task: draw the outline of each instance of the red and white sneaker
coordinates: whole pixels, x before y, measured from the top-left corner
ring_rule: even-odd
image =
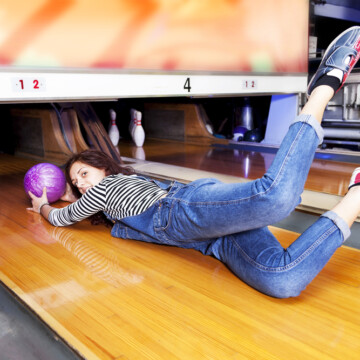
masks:
[[[339,87],[336,92],[342,87],[351,71],[359,59],[360,57],[360,26],[353,26],[342,33],[336,38],[332,42],[328,47],[325,53],[317,71],[312,78],[308,86],[307,93],[308,97],[316,86],[317,81],[323,76],[335,69],[339,69],[343,74]]]
[[[351,178],[350,181],[348,189],[349,189],[354,186],[360,185],[360,167],[359,167],[354,170]]]

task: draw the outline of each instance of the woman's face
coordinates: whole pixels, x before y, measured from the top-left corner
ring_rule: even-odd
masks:
[[[105,176],[105,169],[99,169],[83,163],[79,162],[74,162],[70,169],[69,174],[73,185],[78,188],[78,189],[81,194],[85,194],[88,189],[98,184],[103,180]]]

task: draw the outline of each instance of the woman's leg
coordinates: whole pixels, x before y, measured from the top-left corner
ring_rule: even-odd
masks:
[[[321,124],[324,112],[328,103],[334,95],[334,89],[326,85],[321,85],[323,86],[316,87],[311,94],[308,99],[308,100],[302,109],[299,115],[310,115],[320,124]]]
[[[319,124],[326,106],[335,92],[328,86],[321,86],[316,89],[309,99],[301,114],[291,126],[283,141],[271,166],[263,177],[254,181],[246,183],[226,184],[216,180],[203,179],[192,183],[171,197],[164,199],[170,205],[164,206],[163,211],[171,207],[172,218],[169,222],[165,219],[168,237],[183,240],[191,240],[217,237],[270,225],[286,217],[298,204],[317,146],[322,140],[322,130]]]
[[[326,106],[336,90],[341,87],[360,54],[360,27],[353,27],[339,36],[329,47],[315,77],[316,81],[312,80],[309,86],[310,96],[300,115],[291,126],[281,145],[271,166],[262,178],[248,183],[230,184],[224,184],[216,180],[195,182],[172,197],[166,200],[167,208],[171,208],[172,212],[169,219],[164,216],[168,236],[185,241],[223,236],[269,225],[282,219],[290,213],[300,201],[300,197],[317,147],[322,140],[322,130],[320,125]],[[169,203],[175,198],[176,202]]]
[[[207,249],[207,254],[212,255],[224,263],[243,281],[264,294],[279,298],[293,297],[298,296],[323,268],[336,250],[343,242],[349,234],[349,229],[342,219],[332,212],[328,212],[321,217],[285,250],[267,228],[256,229],[241,233],[230,235],[217,239]]]
[[[350,228],[360,213],[360,168],[356,168],[349,184],[349,191],[345,196],[332,210],[324,214],[285,250],[267,228],[256,229],[219,238],[213,241],[211,245],[207,245],[205,254],[214,256],[223,262],[242,280],[263,293],[280,298],[291,297],[299,295],[321,270],[325,265],[339,246],[350,236]]]
[[[356,186],[351,188],[350,188],[348,192],[342,200],[331,210],[335,213],[345,221],[350,228],[356,219],[360,212],[360,186]]]
[[[246,183],[238,183],[226,184],[214,179],[201,179],[190,184],[172,196],[164,199],[163,211],[170,209],[169,218],[164,213],[162,226],[166,227],[167,233],[170,238],[185,240],[212,238],[270,225],[288,216],[300,202],[300,198],[319,140],[315,127],[317,123],[313,116],[303,114],[291,126],[281,145],[271,166],[262,178]]]

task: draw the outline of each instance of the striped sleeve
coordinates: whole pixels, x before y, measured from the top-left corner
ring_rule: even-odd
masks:
[[[105,209],[106,197],[106,186],[101,183],[100,184],[89,189],[80,199],[73,203],[63,208],[59,209],[52,209],[49,214],[48,219],[51,224],[55,226],[67,226],[73,224],[82,220],[96,213]]]
[[[128,216],[132,216],[140,214],[147,209],[159,199],[167,193],[167,192],[161,189],[158,185],[151,181],[148,181],[137,176],[111,175],[106,178],[107,190],[107,198],[106,211],[108,215],[115,219],[121,219]]]

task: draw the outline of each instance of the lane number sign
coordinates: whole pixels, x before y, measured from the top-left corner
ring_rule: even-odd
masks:
[[[248,79],[250,80],[243,80],[243,88],[251,90],[252,89],[256,89],[257,87],[257,82],[258,81],[254,80]]]
[[[12,87],[13,91],[18,92],[40,92],[45,91],[45,80],[42,78],[13,78],[12,81]]]
[[[188,91],[189,93],[191,89],[190,81],[190,78],[188,77],[185,82],[184,87],[184,89]]]

